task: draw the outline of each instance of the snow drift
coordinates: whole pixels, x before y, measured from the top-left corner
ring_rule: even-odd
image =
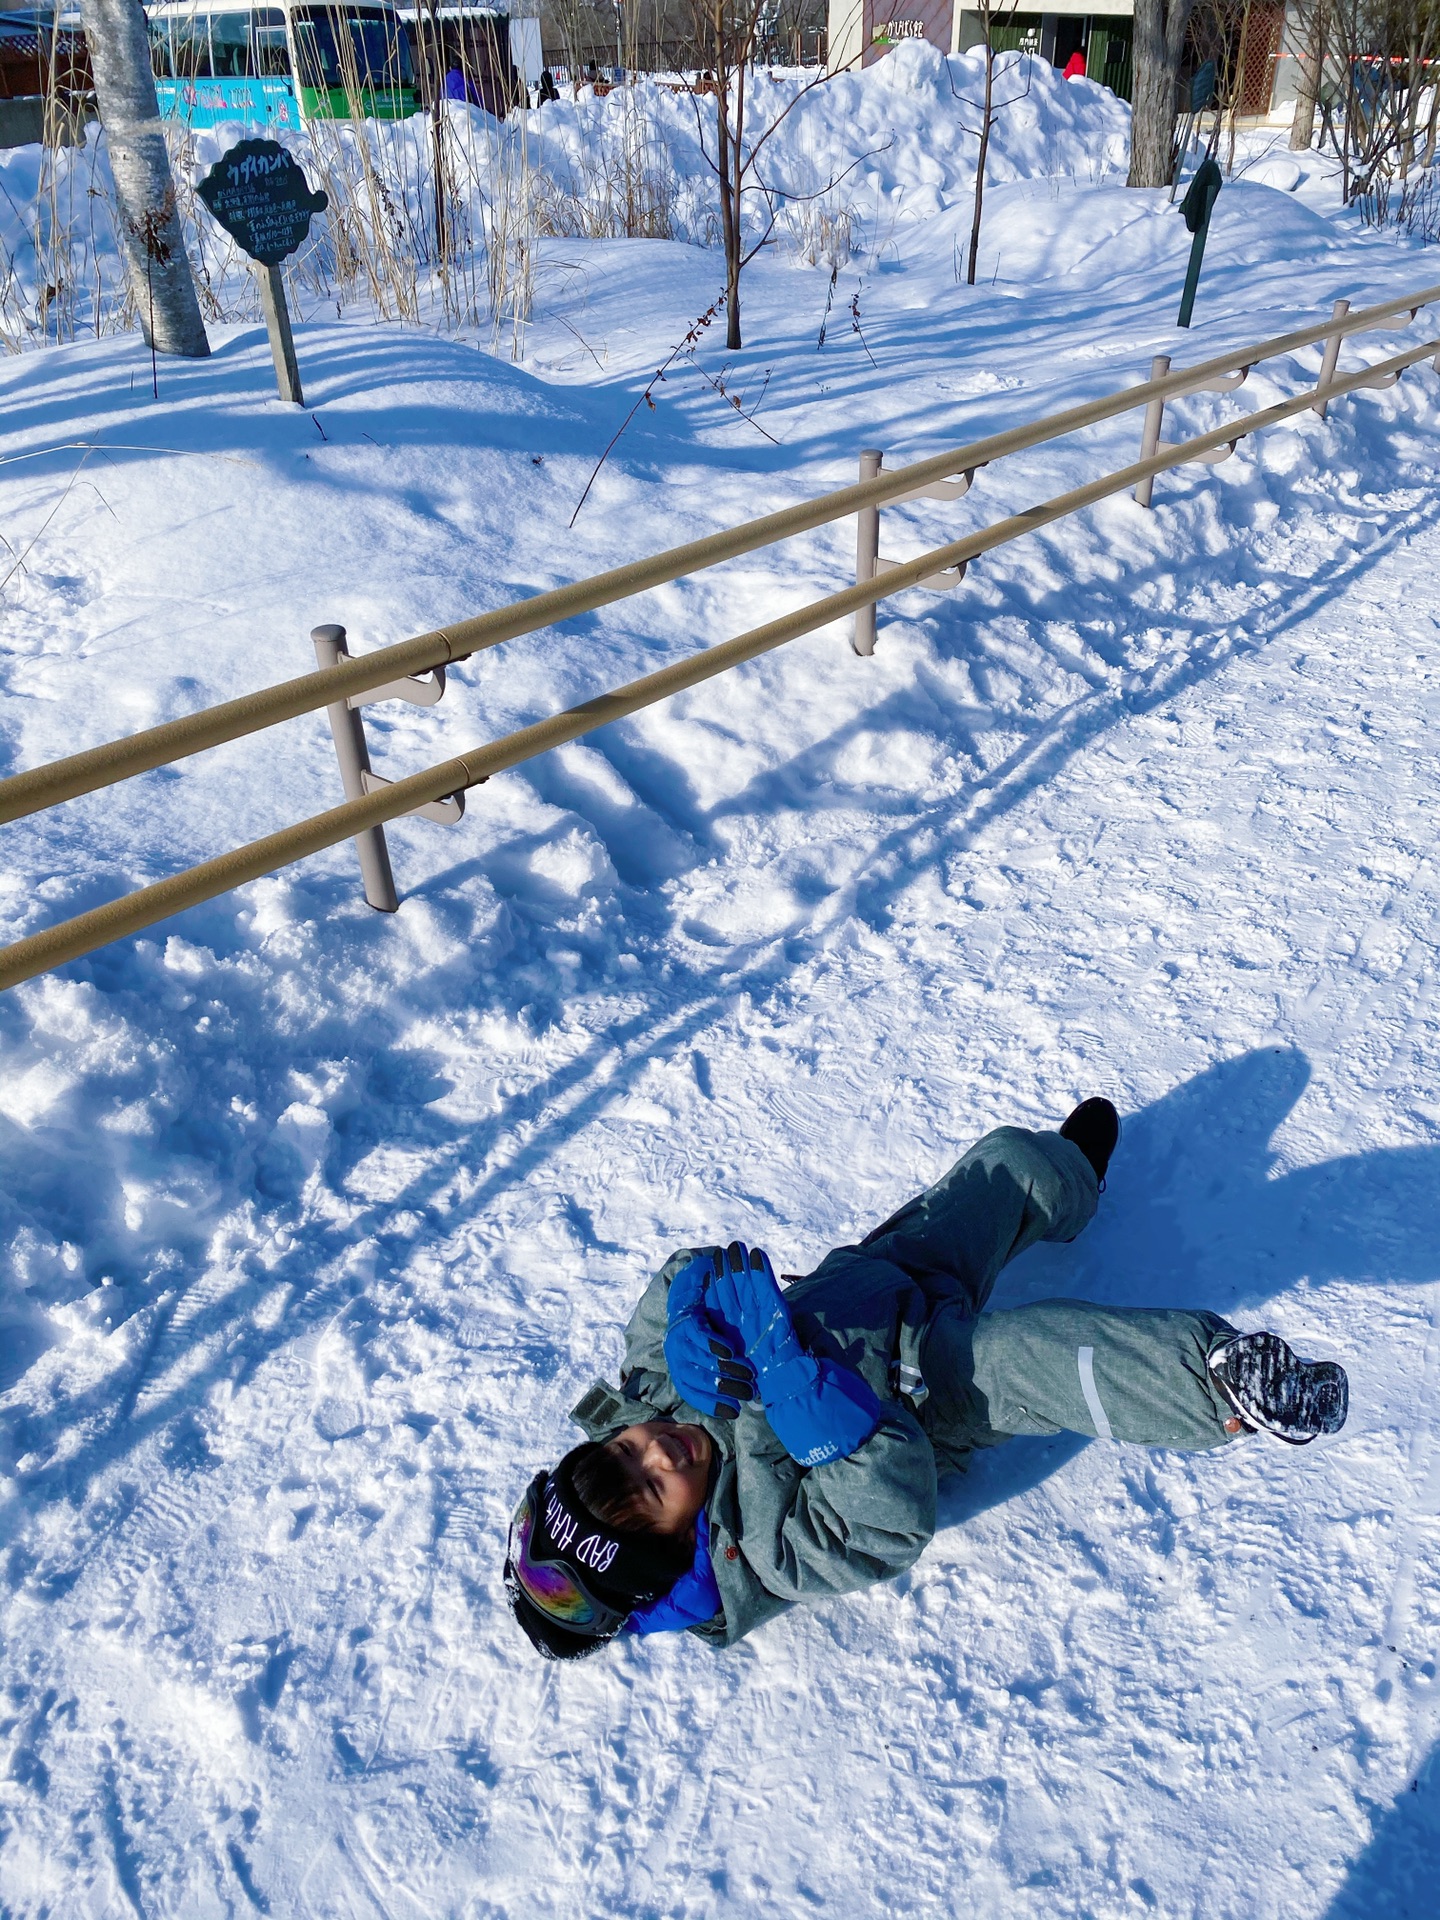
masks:
[[[715,153],[714,100],[647,79],[596,98],[591,89],[499,124],[481,110],[451,103],[443,126],[449,259],[441,263],[436,233],[434,133],[425,115],[397,125],[324,125],[284,139],[332,205],[285,271],[297,312],[355,305],[384,317],[497,327],[503,310],[527,320],[534,292],[526,250],[536,236],[673,238],[706,248],[720,244],[715,180],[704,155]],[[900,224],[929,218],[970,192],[978,148],[980,56],[943,57],[922,42],[908,42],[874,69],[821,82],[802,72],[754,75],[748,94],[746,141],[765,145],[743,208],[749,241],[771,232],[784,251],[828,264],[885,245]],[[134,318],[115,247],[113,194],[101,135],[92,127],[87,147],[48,154],[35,147],[0,153],[0,333],[12,347],[128,329]],[[1000,97],[1010,97],[992,137],[986,177],[997,184],[1045,178],[1096,183],[1125,165],[1129,110],[1098,84],[1060,79],[1048,62],[1005,55]],[[236,125],[174,138],[182,217],[209,319],[256,317],[256,296],[243,257],[202,208],[193,187],[245,129]]]

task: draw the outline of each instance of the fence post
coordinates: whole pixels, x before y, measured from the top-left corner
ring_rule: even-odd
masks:
[[[1338,331],[1327,337],[1317,389],[1317,393],[1323,395],[1335,375],[1343,336]],[[1333,305],[1332,320],[1338,323],[1348,313],[1350,304],[1348,300],[1338,298]],[[1327,417],[1328,399],[1318,398],[1314,409],[1322,419]]]
[[[879,507],[874,505],[860,508],[857,513],[857,542],[856,583],[861,584],[875,578],[879,549]],[[852,642],[853,651],[862,658],[873,655],[876,642],[876,608],[874,603],[855,612]],[[859,456],[859,477],[861,482],[878,477],[882,467],[883,453],[876,449],[862,449]]]
[[[359,800],[365,793],[364,775],[371,771],[361,715],[343,699],[328,706],[326,710],[335,745],[346,800]],[[399,904],[382,826],[364,829],[355,838],[367,902],[379,912],[396,912]],[[311,636],[320,668],[334,668],[348,653],[344,625],[328,624],[313,628]]]
[[[1142,433],[1141,460],[1152,458],[1159,448],[1163,423],[1164,398],[1153,398],[1148,402]],[[1147,509],[1151,507],[1154,475],[1137,482],[1134,496],[1138,504]],[[1161,378],[1170,371],[1170,356],[1158,355],[1153,358],[1149,379],[1153,381]]]

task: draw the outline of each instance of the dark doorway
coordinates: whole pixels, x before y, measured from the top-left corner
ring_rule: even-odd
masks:
[[[1066,15],[1057,18],[1053,64],[1062,71],[1075,51],[1085,53],[1089,34],[1089,17]]]

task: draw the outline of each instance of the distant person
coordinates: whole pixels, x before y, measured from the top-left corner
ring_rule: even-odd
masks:
[[[469,74],[457,64],[453,64],[446,72],[444,86],[445,96],[449,99],[483,107],[484,102],[478,88]]]
[[[1086,57],[1083,49],[1076,49],[1071,55],[1063,70],[1063,77],[1068,80],[1079,77],[1086,77]]]
[[[560,100],[559,92],[551,71],[548,67],[542,70],[539,84],[537,106]]]
[[[741,1245],[674,1252],[648,1286],[628,1325],[619,1390],[597,1381],[572,1414],[588,1439],[531,1481],[512,1522],[504,1581],[518,1623],[543,1657],[573,1660],[622,1634],[688,1629],[719,1650],[786,1610],[891,1580],[915,1563],[936,1531],[937,1478],[1010,1436],[1072,1432],[1149,1447],[1211,1450],[1261,1431],[1293,1447],[1341,1429],[1348,1409],[1347,1375],[1334,1361],[1303,1361],[1273,1332],[1242,1333],[1213,1312],[1110,1307],[1057,1298],[997,1312],[983,1312],[1001,1268],[1036,1241],[1072,1241],[1093,1216],[1120,1125],[1110,1101],[1085,1100],[1055,1133],[1004,1127],[988,1134],[945,1175],[860,1241],[831,1250],[815,1270],[782,1292],[764,1252]]]

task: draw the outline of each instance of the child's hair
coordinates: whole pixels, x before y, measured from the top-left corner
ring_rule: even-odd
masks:
[[[640,1494],[611,1442],[594,1448],[573,1469],[573,1482],[576,1492],[587,1508],[600,1520],[621,1533],[641,1533],[647,1530],[647,1517]]]

